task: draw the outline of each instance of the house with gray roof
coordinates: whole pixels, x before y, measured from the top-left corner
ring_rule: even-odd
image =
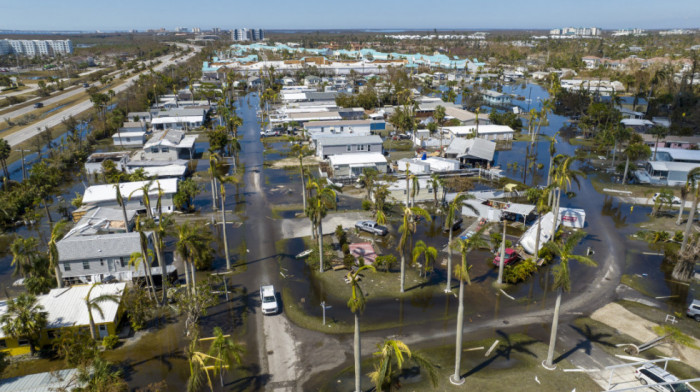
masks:
[[[141,153],[137,155],[137,159],[142,160],[173,161],[183,159],[192,159],[194,152],[194,147],[197,135],[186,135],[184,131],[178,130],[170,129],[155,133],[145,144]]]
[[[445,154],[446,158],[458,159],[462,165],[474,167],[481,167],[489,165],[493,162],[496,146],[495,142],[479,138],[466,139],[462,138],[454,138],[446,149]]]
[[[131,281],[135,272],[146,267],[143,262],[137,267],[129,265],[130,255],[136,252],[141,253],[140,233],[136,232],[125,233],[81,236],[83,235],[72,234],[56,243],[59,256],[59,265],[64,283],[68,285],[82,283],[92,283],[105,281],[110,277],[119,281]],[[153,253],[153,235],[149,231],[146,235],[148,249]]]
[[[374,135],[366,136],[334,136],[320,137],[315,140],[317,156],[322,159],[327,159],[329,156],[373,152],[383,153],[383,142],[380,136]]]
[[[40,392],[63,391],[72,391],[85,386],[83,382],[78,382],[79,369],[73,368],[56,371],[32,374],[0,380],[0,392]]]

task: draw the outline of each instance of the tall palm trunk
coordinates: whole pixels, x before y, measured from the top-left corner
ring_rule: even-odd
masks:
[[[196,295],[197,290],[196,289],[196,270],[194,261],[193,261],[189,263],[190,265],[190,270],[192,289],[192,295]]]
[[[554,192],[556,192],[556,195],[554,201],[554,207],[552,211],[553,213],[553,222],[550,241],[554,241],[557,228],[557,224],[559,212],[560,203],[561,195],[561,189],[559,188],[555,188]]]
[[[409,176],[407,172],[406,177],[406,206],[409,207],[409,198],[410,194],[409,183]]]
[[[303,207],[305,211],[306,209],[306,187],[304,174],[303,169],[303,161],[301,155],[299,159],[300,165],[300,174],[302,185],[302,190]]]
[[[167,280],[167,272],[163,254],[162,253],[162,249],[160,245],[160,235],[154,232],[154,247],[156,250],[156,256],[159,266],[161,270],[161,281],[162,294],[161,305],[167,304],[167,290],[166,286]],[[187,268],[186,263],[184,268]]]
[[[447,273],[447,279],[446,283],[445,292],[451,292],[451,284],[452,262],[452,238],[453,236],[452,227],[450,227],[448,241],[448,247],[447,254],[448,252]]]
[[[54,268],[57,285],[58,288],[63,288],[62,275],[58,262]]]
[[[43,205],[49,224],[51,224],[53,223],[51,215],[48,208],[48,203],[44,199]]]
[[[322,216],[319,220],[318,227],[318,233],[319,255],[319,266],[320,274],[324,272],[323,248],[323,242],[322,221]]]
[[[186,285],[188,293],[191,293],[191,280],[189,271],[188,264],[187,260],[183,260],[183,264],[185,273]]]
[[[401,249],[401,255],[400,276],[400,292],[403,293],[405,292],[405,249]]]
[[[538,260],[540,243],[541,229],[541,221],[543,217],[541,215],[537,223],[536,237],[535,242],[535,249],[534,258],[536,262]]]
[[[231,262],[229,252],[227,237],[226,223],[225,206],[225,197],[222,191],[220,199],[221,201],[222,226],[222,231],[223,239],[225,254],[226,266],[227,270],[231,270]]]
[[[355,392],[361,392],[361,344],[360,337],[359,316],[357,312],[355,314],[354,345],[354,357],[355,379]]]
[[[616,161],[617,144],[617,140],[615,140],[614,145],[612,161],[612,166],[614,169]]]
[[[629,166],[629,160],[630,162],[629,155],[626,159],[626,162],[623,176],[622,180],[622,184],[625,184],[628,172]]]
[[[217,197],[215,196],[217,195],[216,188],[216,179],[214,178],[212,178],[210,182],[211,186],[212,198],[212,209],[215,210],[216,210],[216,201]]]
[[[684,232],[684,236],[680,251],[681,254],[685,252],[691,235],[692,227],[694,222],[694,218],[698,205],[698,192],[700,188],[700,185],[696,186],[696,187],[692,206],[688,216],[688,221],[687,219],[686,227]]]
[[[679,213],[676,221],[676,225],[681,225],[682,221],[682,217],[684,209],[686,202],[686,195],[684,191],[681,196],[682,196],[681,201],[680,207],[679,209]]]
[[[92,314],[92,311],[90,306],[88,303],[89,322],[90,332],[92,340],[96,340],[96,328]]]
[[[498,280],[498,284],[502,284],[504,266],[505,258],[505,254],[506,232],[506,227],[505,218],[503,221],[503,232],[501,244],[500,249],[500,258],[499,263]]]
[[[130,232],[126,210],[124,201],[121,204],[123,216],[123,219],[125,227],[125,232],[128,233]]]
[[[456,332],[455,359],[455,371],[451,378],[452,383],[459,383],[461,379],[460,371],[461,369],[462,341],[464,314],[464,306],[463,302],[464,298],[464,282],[460,273],[459,298],[457,319]],[[461,263],[465,263],[463,259]]]
[[[558,290],[554,311],[549,345],[547,358],[545,364],[547,367],[552,368],[553,366],[553,360],[554,352],[556,341],[560,308],[562,294],[562,290],[560,287]]]

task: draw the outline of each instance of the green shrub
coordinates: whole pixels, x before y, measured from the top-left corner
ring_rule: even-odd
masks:
[[[382,268],[386,271],[388,271],[397,261],[396,257],[392,254],[389,254],[385,255],[377,256],[375,260],[375,266],[377,269]]]
[[[341,247],[347,243],[347,236],[345,231],[342,226],[343,225],[338,225],[335,230],[335,235]]]
[[[531,276],[537,270],[537,266],[535,262],[530,258],[514,265],[509,265],[504,268],[504,280],[509,283],[514,284],[525,280]]]
[[[362,209],[366,211],[367,211],[371,210],[372,206],[372,202],[368,200],[362,200]]]
[[[343,243],[341,248],[344,255],[348,255],[350,254],[349,245],[347,243]]]
[[[348,269],[351,269],[354,264],[355,264],[355,257],[349,254],[345,254],[343,261],[344,266]]]
[[[117,345],[119,341],[119,337],[115,335],[108,335],[103,338],[102,345],[105,349],[109,350],[113,349]]]
[[[683,231],[682,230],[678,230],[674,233],[673,240],[673,241],[678,242],[682,242],[684,237]]]

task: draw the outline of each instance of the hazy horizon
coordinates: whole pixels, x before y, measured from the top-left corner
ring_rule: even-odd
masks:
[[[3,30],[40,31],[121,31],[165,28],[169,30],[179,27],[209,29],[213,27],[228,29],[239,27],[261,28],[269,30],[380,30],[420,31],[445,30],[546,30],[565,26],[584,27],[596,26],[606,30],[625,28],[661,29],[684,28],[696,29],[700,21],[700,0],[680,0],[661,2],[654,0],[591,0],[586,2],[535,0],[525,3],[513,0],[505,0],[495,3],[480,3],[455,0],[443,0],[436,4],[428,4],[414,0],[388,0],[378,1],[358,0],[353,3],[342,3],[314,0],[299,2],[271,0],[263,4],[240,1],[223,3],[206,0],[196,2],[179,0],[165,2],[125,0],[111,3],[80,0],[61,2],[40,0],[32,2],[12,2],[3,6]]]

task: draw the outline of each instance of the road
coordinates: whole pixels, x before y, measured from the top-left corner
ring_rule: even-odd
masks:
[[[64,100],[81,93],[85,90],[81,87],[75,86],[61,93],[45,99],[44,100],[36,99],[36,102],[41,102],[45,106],[47,106]],[[33,105],[28,105],[23,107],[2,115],[2,118],[10,118],[11,120],[16,118],[30,113],[36,110]],[[35,101],[34,99],[29,101]]]
[[[41,130],[47,127],[51,128],[61,123],[62,120],[70,116],[76,116],[92,108],[92,103],[88,100],[77,104],[67,109],[31,125],[20,129],[4,137],[8,142],[13,147],[26,141],[39,134]],[[193,45],[194,51],[176,60],[174,59],[175,55],[166,55],[162,62],[158,65],[154,67],[154,71],[159,71],[171,65],[185,61],[202,49]],[[121,84],[112,88],[115,93],[121,92],[127,90],[141,74],[137,74],[128,78]],[[78,92],[83,90],[79,87]]]

